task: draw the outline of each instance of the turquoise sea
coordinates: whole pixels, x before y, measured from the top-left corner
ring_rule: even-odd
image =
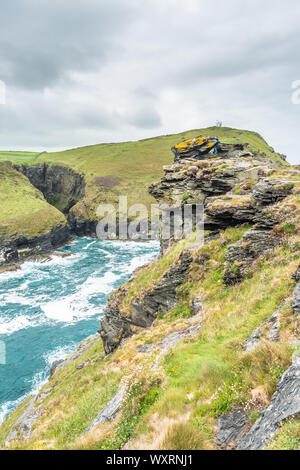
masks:
[[[128,278],[134,270],[157,256],[159,251],[159,246],[157,242],[141,243],[137,242],[103,241],[84,237],[78,238],[59,251],[72,253],[69,257],[54,256],[51,261],[41,262],[25,262],[19,271],[0,274],[0,339],[4,344],[6,352],[6,364],[0,364],[0,422],[28,395],[36,392],[46,382],[51,365],[54,361],[62,358],[75,349],[81,340],[97,331],[102,313],[110,293]]]

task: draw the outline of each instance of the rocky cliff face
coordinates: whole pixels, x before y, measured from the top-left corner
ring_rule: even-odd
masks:
[[[164,273],[153,289],[149,289],[143,296],[134,298],[129,307],[129,311],[126,315],[120,312],[120,297],[126,296],[126,287],[121,287],[121,289],[112,295],[104,311],[104,316],[101,323],[99,332],[103,342],[105,352],[108,354],[118,347],[123,339],[130,336],[136,331],[134,327],[146,328],[150,327],[159,314],[167,312],[175,306],[177,302],[177,294],[176,290],[185,280],[192,258],[189,252],[182,252],[177,263]]]
[[[53,365],[49,381],[35,400],[24,404],[0,427],[0,444],[14,448],[60,448],[192,450],[201,449],[264,449],[268,447],[291,449],[299,449],[299,396],[300,280],[300,171],[296,168],[280,169],[263,155],[251,153],[245,145],[232,146],[221,144],[217,156],[201,159],[197,153],[183,159],[177,155],[175,163],[165,168],[164,179],[150,186],[150,191],[161,204],[183,208],[185,204],[203,204],[205,211],[205,245],[189,247],[192,240],[182,240],[162,248],[163,255],[136,271],[128,281],[110,296],[99,329],[101,341],[95,336],[80,345],[79,349],[63,361]]]
[[[37,256],[51,252],[66,243],[70,238],[70,232],[67,224],[61,223],[54,227],[46,233],[42,235],[32,236],[17,235],[16,237],[0,240],[0,268],[10,264],[14,265],[23,261],[28,258]]]
[[[72,169],[67,167],[56,165],[50,165],[45,163],[33,166],[20,165],[14,167],[19,171],[25,175],[28,178],[32,185],[41,191],[45,198],[50,204],[55,206],[64,213],[67,214],[70,210],[80,199],[84,197],[85,191],[85,184],[84,177],[76,172]]]

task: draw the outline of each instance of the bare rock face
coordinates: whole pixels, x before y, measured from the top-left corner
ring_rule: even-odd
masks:
[[[291,303],[292,309],[293,307],[294,313],[295,315],[299,315],[300,311],[300,283],[298,283],[294,291],[294,298]]]
[[[221,198],[207,198],[205,209],[205,228],[212,230],[225,228],[231,226],[239,225],[242,223],[250,223],[253,221],[256,211],[252,203],[251,197],[249,195],[241,196],[236,196],[232,195]]]
[[[259,344],[264,332],[266,335],[266,339],[271,342],[280,342],[280,328],[279,315],[283,306],[281,306],[259,327],[255,329],[253,333],[247,338],[244,349],[245,351],[250,352],[255,350]]]
[[[0,266],[20,262],[29,257],[34,257],[38,255],[52,252],[58,247],[70,240],[70,231],[67,223],[56,226],[47,233],[43,235],[30,237],[32,238],[21,235],[15,238],[4,240],[0,240]]]
[[[87,428],[84,432],[88,432],[95,427],[105,423],[105,422],[112,421],[120,410],[122,405],[125,393],[125,389],[123,386],[117,393],[107,404],[100,412],[91,424]]]
[[[225,284],[230,285],[235,284],[243,279],[243,273],[247,267],[251,266],[254,260],[265,253],[275,248],[279,243],[279,239],[274,235],[268,231],[264,230],[251,229],[244,234],[242,240],[229,246],[225,258],[230,265],[227,269],[223,277]]]
[[[120,313],[117,295],[113,294],[104,311],[104,316],[100,324],[100,328],[99,332],[103,341],[105,352],[108,354],[118,347],[123,339],[132,335],[132,326],[145,328],[150,327],[159,313],[167,312],[177,304],[177,296],[176,289],[184,282],[189,268],[192,261],[192,257],[188,251],[183,251],[178,262],[167,271],[157,285],[142,298],[134,301],[131,306],[130,316],[125,317]]]
[[[292,189],[292,185],[285,181],[277,181],[267,181],[259,182],[255,185],[254,189],[253,194],[254,199],[259,203],[264,205],[268,205],[282,200],[290,194]]]
[[[218,419],[218,424],[217,443],[223,450],[228,449],[233,449],[237,447],[237,443],[245,434],[249,424],[249,420],[244,410],[241,409],[225,415],[221,415]]]
[[[261,416],[252,427],[247,436],[240,441],[237,450],[261,450],[269,444],[272,440],[276,431],[279,429],[280,424],[291,417],[299,415],[300,411],[300,358],[298,357],[283,375],[277,386],[277,390],[272,399],[270,406],[263,412]]]
[[[300,265],[299,265],[296,272],[292,275],[292,280],[293,278],[296,282],[300,282]]]
[[[54,203],[58,195],[64,195],[67,200],[66,205],[63,209],[63,213],[67,213],[74,204],[85,195],[85,182],[83,176],[75,172],[73,169],[57,165],[49,165],[43,162],[43,164],[32,166],[20,165],[22,166],[15,166],[16,170],[24,174],[29,180],[33,186],[34,186],[42,192],[45,198],[50,204]]]

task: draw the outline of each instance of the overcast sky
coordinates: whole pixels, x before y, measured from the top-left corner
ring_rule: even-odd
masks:
[[[250,129],[260,132],[276,150],[286,154],[291,162],[300,163],[300,144],[299,139],[300,105],[292,104],[292,83],[300,78],[299,54],[300,46],[300,0],[46,0],[1,0],[0,33],[0,78],[6,85],[6,105],[0,105],[0,149],[53,150],[111,141],[132,140],[213,125],[219,119],[226,126]]]

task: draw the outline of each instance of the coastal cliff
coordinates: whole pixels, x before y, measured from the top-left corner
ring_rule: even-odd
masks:
[[[53,364],[49,380],[36,397],[30,397],[11,414],[0,427],[0,441],[3,448],[52,449],[163,449],[169,450],[218,449],[298,449],[300,444],[300,408],[299,323],[300,301],[300,172],[275,154],[256,151],[246,142],[223,142],[216,156],[179,158],[175,154],[175,162],[164,167],[165,174],[159,182],[150,184],[149,192],[161,204],[183,208],[185,204],[204,204],[205,244],[196,246],[197,235],[167,245],[162,241],[162,256],[135,271],[128,281],[111,295],[102,317],[99,333],[83,341],[77,350],[63,361]]]

